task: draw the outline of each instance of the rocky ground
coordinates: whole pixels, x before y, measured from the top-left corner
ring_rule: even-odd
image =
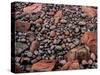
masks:
[[[12,8],[12,16],[15,17],[15,29],[16,27],[15,34],[15,40],[16,40],[15,45],[16,49],[15,47],[15,72],[31,72],[50,71],[70,70],[81,69],[93,69],[97,68],[97,9],[96,7],[88,6],[84,6],[66,5],[48,4],[34,3],[30,3],[16,2],[15,5],[15,11],[13,11],[14,9]],[[15,12],[15,16],[14,14]]]

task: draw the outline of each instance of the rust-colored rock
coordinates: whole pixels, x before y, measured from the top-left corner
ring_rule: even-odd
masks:
[[[62,10],[59,10],[59,12],[58,10],[54,16],[54,18],[55,22],[53,23],[57,24],[62,16]]]
[[[68,70],[70,66],[73,62],[68,61],[61,69],[62,70]]]
[[[50,34],[51,37],[55,37],[56,36],[56,32],[55,31],[51,31]]]
[[[84,6],[83,5],[82,10],[87,16],[93,17],[97,15],[97,10],[96,9],[91,7]]]
[[[76,59],[71,65],[70,64],[69,70],[74,70],[75,68],[75,70],[80,68],[79,63]]]
[[[34,13],[32,12],[36,13],[40,11],[41,11],[42,7],[42,4],[35,4],[28,6],[24,8],[23,9],[24,13]]]
[[[81,38],[81,42],[85,44],[90,48],[91,52],[95,53],[96,54],[97,49],[96,51],[97,47],[97,40],[96,33],[94,32],[85,32]]]
[[[72,60],[74,61],[69,61],[60,69],[62,70],[66,70],[71,69],[69,70],[75,69],[79,69],[79,64],[78,60]]]
[[[35,40],[37,41],[33,41],[30,47],[30,51],[32,52],[38,48],[40,44],[39,45],[39,41]]]
[[[15,24],[16,26],[16,31],[27,32],[30,27],[30,23],[29,23],[26,21],[16,20]]]
[[[40,61],[34,64],[33,64],[31,69],[33,70],[31,71],[52,71],[54,67],[56,62],[53,60],[40,60]]]

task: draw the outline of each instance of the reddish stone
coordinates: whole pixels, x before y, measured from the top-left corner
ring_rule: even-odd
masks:
[[[38,48],[39,46],[39,42],[37,41],[33,41],[30,47],[30,51],[32,51],[32,52]]]
[[[31,67],[32,71],[36,70],[34,71],[52,71],[52,70],[54,67],[56,62],[53,60],[40,60],[40,61],[32,65],[32,69]]]
[[[85,44],[90,48],[91,52],[92,52],[96,54],[97,44],[97,40],[96,33],[94,32],[85,32],[81,38],[81,42]]]
[[[73,62],[68,61],[61,69],[62,70],[68,70],[69,68],[72,63]]]
[[[58,10],[54,16],[54,18],[55,22],[53,23],[57,24],[62,16],[62,10],[59,10],[59,12]]]
[[[50,34],[51,37],[55,37],[56,36],[56,32],[55,31],[51,31]]]
[[[71,65],[70,64],[69,70],[75,70],[80,68],[79,63],[76,59]]]
[[[23,9],[24,13],[34,13],[32,12],[36,13],[40,11],[41,11],[42,7],[42,4],[34,4],[29,6],[28,6]]]
[[[97,15],[97,10],[95,8],[83,6],[82,9],[83,12],[87,15],[91,17],[93,17]]]
[[[17,20],[15,23],[16,27],[16,31],[27,32],[30,27],[30,23],[29,23],[26,21]]]
[[[44,21],[40,18],[38,19],[33,23],[42,23]]]
[[[60,69],[62,70],[66,70],[71,69],[69,70],[75,69],[79,69],[79,64],[78,60],[72,60],[74,61],[69,61]]]

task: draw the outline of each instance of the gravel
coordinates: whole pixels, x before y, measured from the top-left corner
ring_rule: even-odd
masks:
[[[68,60],[64,58],[64,54],[65,56],[70,50],[79,46],[85,47],[85,44],[82,44],[81,39],[82,35],[86,32],[97,32],[97,16],[92,17],[87,15],[86,13],[82,11],[82,6],[65,5],[49,4],[43,4],[41,11],[40,8],[33,10],[31,11],[35,11],[37,10],[39,12],[33,12],[25,14],[24,13],[23,9],[31,5],[33,5],[33,3],[26,3],[22,2],[20,3],[18,2],[14,4],[16,4],[15,11],[14,11],[16,14],[16,20],[14,21],[21,21],[23,25],[23,26],[19,27],[21,26],[16,27],[15,36],[15,58],[14,62],[19,64],[19,66],[24,66],[24,68],[23,72],[31,72],[31,68],[32,64],[36,63],[41,60],[54,60],[56,61],[56,65],[53,70],[60,70],[63,65],[64,65],[68,62],[69,62]],[[83,57],[78,57],[83,59],[77,59],[75,59],[79,61],[80,69],[93,68],[97,68],[97,55],[89,51],[88,55],[86,52],[87,51],[85,48],[85,53],[84,50],[79,50],[84,53],[82,53],[78,52],[81,56],[85,56]],[[59,66],[58,65],[58,64],[62,64],[62,66]],[[18,27],[19,28],[21,29],[19,31]],[[19,25],[21,25],[20,22]],[[26,24],[27,22],[28,26]],[[22,27],[24,26],[25,24],[25,27]],[[31,9],[30,7],[30,9],[29,12]],[[86,59],[83,58],[88,58]],[[96,9],[95,7],[94,9]],[[89,49],[90,51],[90,48]]]

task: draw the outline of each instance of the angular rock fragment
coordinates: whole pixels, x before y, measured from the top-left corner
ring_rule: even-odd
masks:
[[[32,12],[36,13],[40,11],[41,11],[42,7],[42,4],[35,4],[28,6],[23,9],[23,12],[26,13],[34,13]]]
[[[31,69],[33,70],[31,71],[52,71],[55,65],[55,61],[53,60],[40,60],[40,61],[34,64],[33,64]]]
[[[26,21],[16,20],[15,24],[16,28],[16,31],[27,32],[30,27],[30,23],[29,23]]]
[[[59,12],[58,10],[54,16],[54,21],[55,19],[54,23],[57,24],[62,16],[62,10],[59,10]]]
[[[71,65],[70,64],[69,70],[76,70],[80,68],[79,63],[76,59]]]
[[[91,52],[95,53],[96,55],[97,51],[97,39],[96,32],[85,32],[81,38],[81,42],[84,44],[85,44],[90,48]]]
[[[95,12],[97,12],[95,8],[84,6],[83,5],[82,10],[87,16],[93,17],[97,15],[97,13]]]
[[[71,70],[75,69],[73,70],[78,69],[81,68],[79,66],[79,62],[76,60],[72,61],[68,61],[61,69],[62,70],[69,70],[67,69]]]

